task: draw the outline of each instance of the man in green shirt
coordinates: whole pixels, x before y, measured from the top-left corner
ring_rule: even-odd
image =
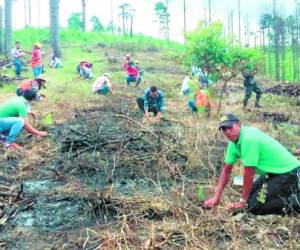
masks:
[[[279,142],[268,135],[257,129],[241,125],[239,118],[233,114],[227,113],[221,120],[219,128],[230,141],[227,148],[224,167],[221,174],[219,182],[213,197],[205,201],[203,205],[207,208],[212,208],[218,205],[223,191],[229,179],[234,164],[240,160],[244,168],[243,174],[244,180],[241,199],[237,202],[227,204],[225,208],[228,210],[232,210],[245,208],[249,211],[255,214],[269,214],[274,213],[279,214],[292,211],[294,209],[299,209],[299,203],[296,202],[299,197],[300,189],[300,162],[284,147]],[[255,173],[261,176],[253,183]]]
[[[23,92],[22,96],[13,98],[0,105],[0,140],[9,148],[16,149],[18,150],[22,148],[19,145],[15,143],[15,140],[24,127],[29,133],[35,135],[39,137],[45,137],[48,133],[45,131],[40,131],[31,126],[28,120],[28,115],[34,116],[34,113],[30,111],[29,102],[35,99],[36,95],[36,92],[28,90]]]

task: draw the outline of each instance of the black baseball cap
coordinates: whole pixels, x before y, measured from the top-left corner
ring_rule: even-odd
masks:
[[[241,122],[240,121],[239,117],[231,113],[227,113],[225,114],[221,117],[219,126],[219,130],[223,128],[224,127],[232,127],[233,124],[237,123]]]

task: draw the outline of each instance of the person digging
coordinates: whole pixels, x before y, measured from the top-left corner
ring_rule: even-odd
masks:
[[[30,134],[35,135],[39,137],[44,137],[48,135],[48,132],[44,131],[40,131],[36,129],[29,123],[28,116],[30,115],[35,117],[34,113],[30,111],[29,101],[30,102],[36,98],[36,92],[29,90],[25,90],[22,94],[22,96],[15,97],[11,99],[7,100],[7,101],[0,105],[0,131],[1,141],[7,148],[11,149],[20,150],[21,148],[15,141],[17,136],[18,136],[24,127]]]
[[[47,80],[42,78],[36,78],[36,79],[28,81],[22,82],[18,87],[16,91],[16,95],[19,96],[23,96],[21,95],[25,92],[24,91],[28,90],[32,91],[36,93],[36,98],[35,100],[39,101],[43,98],[41,97],[45,97],[45,95],[39,93],[42,88],[45,88],[45,84]]]
[[[299,187],[300,181],[300,162],[283,146],[276,140],[258,129],[249,127],[242,125],[238,117],[233,114],[229,113],[221,118],[219,128],[229,140],[225,157],[225,163],[217,186],[213,197],[206,200],[202,205],[206,208],[215,208],[220,202],[222,193],[229,180],[233,166],[239,159],[243,166],[243,174],[244,182],[240,200],[226,205],[225,209],[231,211],[243,209],[254,214],[281,214],[299,211],[300,191]],[[261,176],[253,183],[255,173]]]
[[[146,89],[144,93],[144,97],[140,97],[136,99],[139,108],[144,114],[145,118],[151,123],[160,122],[161,118],[161,113],[163,112],[164,106],[164,93],[155,86],[151,86],[150,88]],[[154,113],[154,118],[150,117],[150,112]]]
[[[92,91],[96,94],[103,95],[105,96],[109,94],[109,93],[113,95],[113,87],[111,82],[111,78],[110,74],[106,73],[103,74],[103,75],[97,78],[94,82],[92,87]]]
[[[124,70],[126,74],[127,75],[125,79],[126,81],[127,86],[130,86],[130,83],[134,82],[136,85],[136,87],[138,87],[140,83],[141,80],[138,69],[135,66],[133,62],[129,62],[128,65],[129,66],[124,67]]]

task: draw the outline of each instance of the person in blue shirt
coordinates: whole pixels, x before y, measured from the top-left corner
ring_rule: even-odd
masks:
[[[141,97],[137,98],[137,103],[140,110],[145,114],[145,118],[151,123],[160,122],[161,118],[161,113],[163,112],[164,106],[164,93],[155,86],[151,86],[150,88],[146,89],[144,93],[144,97]],[[150,112],[154,113],[154,118],[150,117]]]

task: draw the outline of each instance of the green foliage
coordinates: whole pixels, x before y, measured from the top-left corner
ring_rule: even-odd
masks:
[[[49,41],[50,33],[49,29],[43,28],[36,28],[28,27],[21,30],[17,30],[13,32],[13,40],[16,41],[21,41],[21,46],[26,49],[29,50],[34,46],[32,45],[36,42],[38,42],[42,43],[43,46],[51,44],[50,43],[50,39]]]
[[[217,72],[219,76],[229,78],[235,75],[240,71],[246,69],[251,70],[257,69],[262,62],[259,53],[255,50],[246,48],[242,48],[236,45],[229,39],[223,38],[223,27],[221,23],[214,23],[207,27],[200,23],[196,30],[187,35],[187,48],[184,63],[188,66],[195,65],[203,69],[210,74],[216,75]]]
[[[82,13],[72,13],[69,19],[68,20],[68,26],[70,29],[77,30],[81,30],[83,24],[82,21]]]
[[[201,184],[199,184],[197,192],[197,197],[199,201],[204,201],[206,199],[205,190],[204,186]]]
[[[168,31],[168,25],[170,13],[169,15],[167,8],[164,3],[160,1],[155,4],[155,10],[158,21],[159,22],[160,32]]]
[[[93,25],[92,31],[95,32],[101,32],[105,30],[104,27],[97,16],[92,16],[91,21]]]
[[[190,65],[188,66],[195,65],[204,68],[209,72],[215,71],[218,66],[226,64],[227,53],[229,46],[226,41],[222,36],[222,23],[215,23],[206,28],[201,22],[196,30],[192,32],[187,34],[187,48],[185,58],[185,64]]]
[[[113,21],[110,21],[107,26],[106,29],[107,31],[111,31],[112,32],[113,31],[114,33],[115,29],[115,28],[112,22]]]
[[[53,123],[53,118],[51,113],[47,113],[44,117],[43,120],[43,124],[46,126],[51,126]]]

